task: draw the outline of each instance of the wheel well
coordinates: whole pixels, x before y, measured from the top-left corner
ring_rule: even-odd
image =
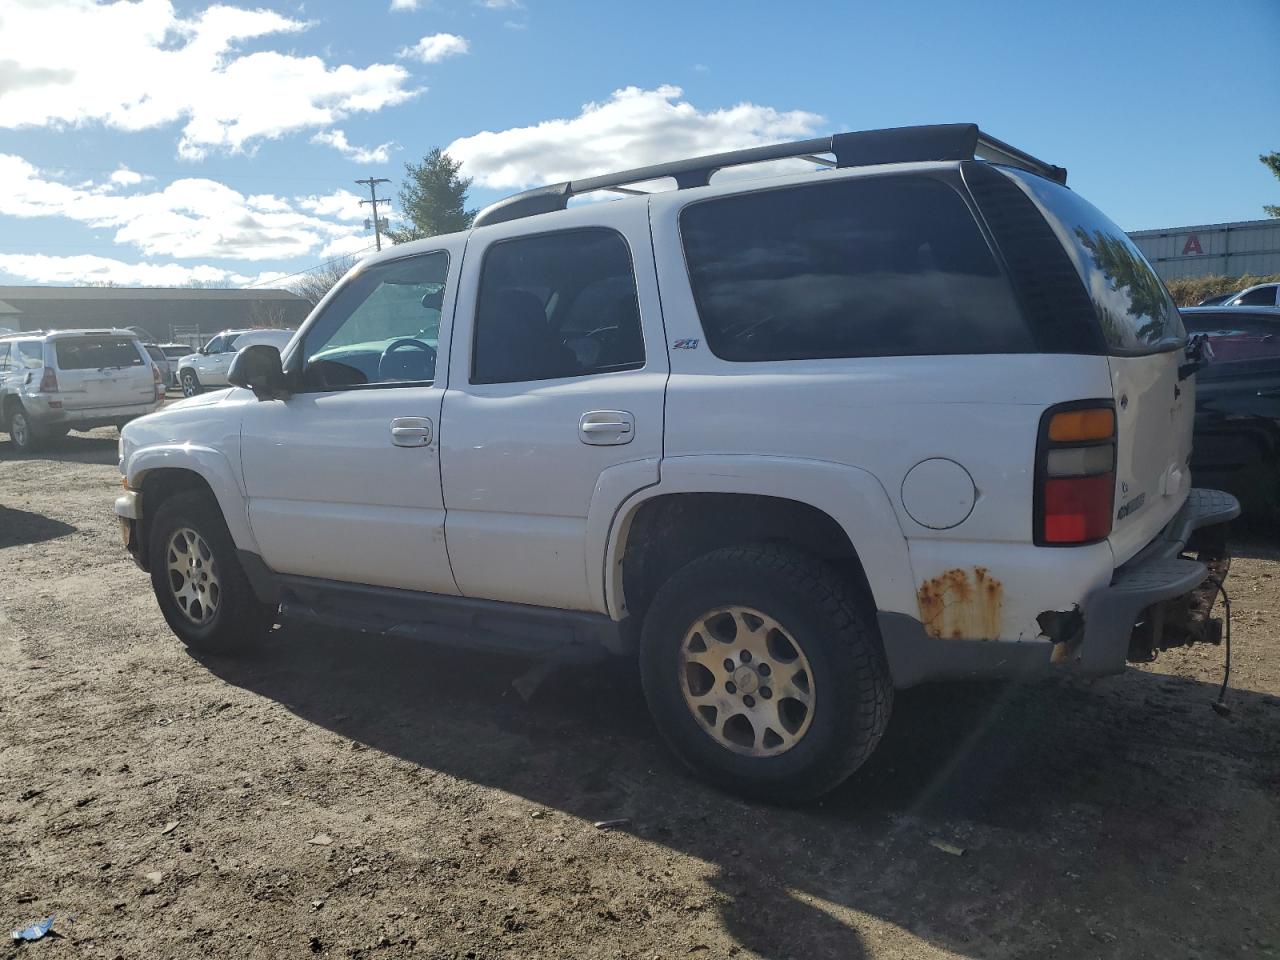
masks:
[[[177,494],[189,491],[200,491],[206,493],[217,502],[212,489],[202,476],[193,471],[177,468],[164,468],[147,472],[143,477],[140,491],[142,500],[142,514],[138,534],[138,541],[143,553],[144,567],[146,563],[146,549],[149,542],[149,525],[157,510],[164,501]]]
[[[622,557],[624,598],[628,614],[640,620],[659,587],[677,570],[698,557],[722,547],[764,542],[789,544],[832,564],[860,591],[870,598],[871,592],[857,553],[841,525],[825,511],[795,500],[759,495],[708,493],[662,495],[641,505],[631,520]]]

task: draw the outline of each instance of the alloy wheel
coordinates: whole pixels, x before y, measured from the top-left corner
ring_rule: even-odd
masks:
[[[798,744],[810,727],[815,703],[813,672],[801,647],[780,622],[745,605],[717,608],[697,619],[687,632],[680,647],[680,687],[686,705],[703,730],[720,745],[737,754],[756,757],[781,755]]]
[[[28,445],[30,438],[30,429],[24,412],[16,411],[11,415],[10,424],[10,435],[15,445],[20,448],[24,448]]]
[[[221,600],[222,586],[217,562],[206,540],[194,529],[184,527],[175,531],[170,538],[166,552],[166,559],[169,587],[176,604],[187,619],[197,626],[208,624],[216,614]]]

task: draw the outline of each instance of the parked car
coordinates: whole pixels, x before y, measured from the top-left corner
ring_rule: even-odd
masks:
[[[192,353],[192,348],[190,344],[178,343],[165,343],[159,345],[169,363],[169,370],[170,378],[165,384],[175,389],[179,387],[178,374],[179,361],[184,357]]]
[[[1231,296],[1222,303],[1226,306],[1274,307],[1280,305],[1280,283],[1264,283],[1247,288]]]
[[[1220,305],[1235,296],[1238,291],[1214,295],[1204,298],[1199,302],[1199,306],[1211,306]]]
[[[36,331],[0,337],[0,416],[15,449],[26,452],[48,439],[64,436],[70,429],[85,430],[107,425],[122,426],[134,418],[157,410],[164,401],[164,389],[159,370],[135,335],[126,330],[104,329],[100,330]]]
[[[1125,232],[1065,185],[1067,172],[963,124],[846,134],[671,163],[524,192],[483,210],[469,231],[396,246],[363,262],[316,309],[283,355],[264,344],[242,348],[228,373],[237,390],[182,401],[124,429],[120,462],[127,490],[115,501],[123,536],[174,632],[193,649],[222,652],[259,642],[278,616],[528,655],[584,657],[604,650],[636,658],[656,724],[675,752],[697,772],[741,793],[792,800],[832,789],[872,754],[887,724],[896,690],[932,680],[1066,672],[1106,675],[1168,647],[1217,638],[1206,597],[1207,561],[1223,576],[1221,530],[1239,510],[1233,497],[1189,485],[1195,379],[1178,310]],[[835,165],[813,174],[709,182],[713,171],[754,162],[827,154]],[[571,196],[671,176],[680,189],[567,207]]]
[[[150,343],[144,343],[143,347],[160,372],[161,381],[166,388],[172,384],[176,372],[170,360],[159,345]]]
[[[1213,309],[1185,308],[1182,313],[1188,333],[1207,335],[1213,352],[1213,361],[1198,374],[1195,431],[1191,466],[1196,482],[1219,486],[1235,495],[1250,518],[1272,522],[1280,520],[1280,307],[1222,307]]]
[[[216,336],[197,352],[185,355],[178,362],[178,382],[185,397],[193,396],[209,388],[221,388],[228,386],[227,373],[232,360],[239,349],[252,344],[269,344],[283,350],[294,334],[294,330],[225,330]]]

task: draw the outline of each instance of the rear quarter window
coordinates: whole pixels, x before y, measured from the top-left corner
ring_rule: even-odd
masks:
[[[1076,193],[1060,185],[1022,171],[1006,170],[1040,205],[1073,262],[1093,304],[1102,333],[1112,354],[1143,354],[1177,347],[1186,337],[1177,309],[1163,284],[1135,244],[1121,228]]]
[[[1035,348],[1008,284],[964,200],[955,189],[939,179],[900,176],[851,179],[737,195],[694,203],[680,214],[681,234],[693,291],[709,348],[719,357],[730,362],[943,354],[1030,352]]]
[[[54,346],[58,368],[62,370],[74,370],[142,366],[144,362],[136,341],[122,337],[77,337],[56,341]]]

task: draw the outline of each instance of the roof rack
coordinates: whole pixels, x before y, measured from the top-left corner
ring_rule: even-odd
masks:
[[[603,189],[630,195],[649,193],[629,185],[670,177],[676,181],[677,190],[707,185],[713,173],[723,168],[790,158],[804,159],[822,167],[843,168],[893,163],[983,159],[1024,169],[1065,185],[1068,171],[1046,162],[982,132],[976,124],[930,125],[841,133],[825,137],[757,147],[643,167],[536,188],[513,195],[486,207],[476,218],[474,226],[489,225],[564,209],[571,197]],[[834,161],[820,155],[834,154]]]

